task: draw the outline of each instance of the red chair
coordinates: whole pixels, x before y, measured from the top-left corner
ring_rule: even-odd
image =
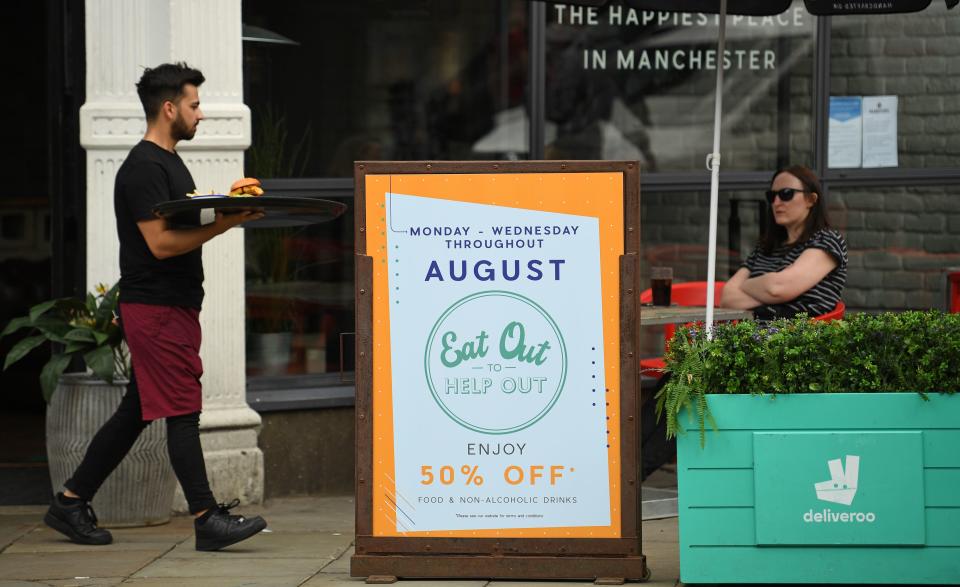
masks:
[[[951,313],[960,313],[960,271],[953,271],[946,274],[946,310]]]
[[[845,305],[842,301],[838,301],[834,309],[824,314],[813,317],[814,320],[825,321],[830,321],[842,319],[844,317],[845,309]]]
[[[671,290],[671,302],[679,306],[706,306],[707,281],[690,282],[673,284]],[[640,360],[640,369],[642,375],[659,378],[665,366],[664,358],[660,357],[651,357]],[[676,326],[672,324],[664,325],[664,345],[668,345],[674,335]],[[718,280],[715,284],[714,306],[719,306],[721,295],[725,282]],[[640,303],[652,303],[652,291],[648,289],[640,293]]]

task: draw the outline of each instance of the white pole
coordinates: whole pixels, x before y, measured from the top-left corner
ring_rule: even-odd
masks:
[[[708,167],[711,171],[710,213],[709,218],[708,267],[706,302],[706,315],[705,320],[708,338],[712,339],[713,331],[714,305],[716,278],[715,272],[716,258],[719,181],[720,161],[720,148],[724,68],[725,35],[727,11],[727,0],[720,0],[718,52],[716,58],[717,67],[714,122],[713,151],[707,158]]]

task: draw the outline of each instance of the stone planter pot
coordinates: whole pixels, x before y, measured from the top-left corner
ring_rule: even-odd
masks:
[[[706,397],[718,429],[707,428],[704,447],[695,423],[677,437],[680,547],[680,580],[685,583],[780,583],[957,584],[960,571],[960,395],[930,393],[927,401],[915,393],[808,393],[759,396],[715,394]]]
[[[166,428],[163,422],[154,422],[145,429],[122,462],[107,479],[91,502],[101,525],[114,527],[145,526],[167,523],[170,519],[176,481],[169,460],[166,439]],[[79,465],[93,436],[114,412],[126,390],[126,380],[117,380],[112,385],[87,374],[63,374],[47,408],[46,423],[46,437],[50,474],[54,492],[62,490],[63,484]]]

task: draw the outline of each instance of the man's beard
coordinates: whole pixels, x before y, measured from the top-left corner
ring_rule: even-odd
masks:
[[[172,138],[176,141],[187,140],[191,140],[194,136],[196,132],[196,125],[192,128],[188,127],[183,118],[179,114],[173,122],[171,129]]]

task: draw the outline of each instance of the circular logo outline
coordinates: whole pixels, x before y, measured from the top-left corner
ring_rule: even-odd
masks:
[[[544,417],[558,401],[564,388],[567,371],[567,354],[565,342],[561,332],[555,321],[539,304],[524,296],[513,292],[501,290],[489,290],[468,295],[455,302],[438,318],[430,332],[424,355],[424,365],[426,378],[429,389],[434,400],[445,414],[458,424],[468,429],[485,434],[498,435],[513,433],[528,428]],[[452,412],[441,400],[433,384],[430,363],[430,352],[433,346],[436,334],[442,322],[452,313],[461,306],[472,300],[489,296],[499,296],[511,298],[527,304],[543,316],[554,331],[560,344],[561,358],[561,369],[560,380],[554,395],[546,406],[532,418],[521,424],[505,429],[497,429],[483,428],[467,422]]]

